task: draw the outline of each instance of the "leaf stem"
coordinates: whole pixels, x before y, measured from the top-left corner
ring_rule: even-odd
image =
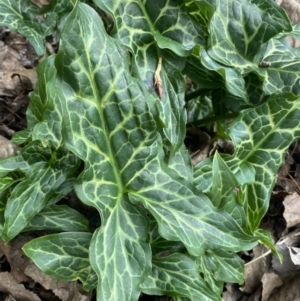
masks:
[[[233,119],[237,117],[239,113],[227,113],[229,114],[225,114],[217,116],[210,116],[200,120],[197,120],[188,124],[189,125],[199,126],[204,125],[208,123],[211,123],[219,121],[227,120],[229,119]]]
[[[212,89],[205,88],[201,88],[199,89],[194,91],[186,94],[185,96],[185,100],[186,102],[197,97],[202,95],[212,90]]]

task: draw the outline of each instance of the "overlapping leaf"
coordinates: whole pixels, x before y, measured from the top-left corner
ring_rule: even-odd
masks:
[[[231,252],[227,252],[221,249],[219,250],[206,252],[205,255],[201,256],[197,258],[197,262],[200,270],[203,274],[206,281],[210,282],[218,282],[216,281],[231,283],[236,283],[243,284],[244,280],[243,278],[244,274],[244,264],[242,259],[236,254]],[[213,279],[209,279],[212,275]],[[221,285],[221,293],[223,288]]]
[[[89,223],[87,219],[81,214],[75,210],[65,205],[51,205],[43,209],[35,216],[30,220],[28,224],[23,231],[30,231],[49,230],[59,232],[65,231],[66,232],[89,232]]]
[[[234,219],[224,212],[218,211],[214,209],[207,198],[199,192],[195,195],[190,184],[184,182],[185,186],[179,177],[175,175],[170,176],[166,173],[162,173],[161,170],[157,169],[157,165],[151,164],[148,169],[130,183],[132,190],[129,196],[132,202],[136,203],[141,202],[153,215],[158,222],[160,234],[167,240],[176,241],[181,240],[188,250],[190,254],[197,255],[201,254],[208,248],[213,249],[221,247],[225,249],[238,250],[251,248],[255,243],[256,239],[252,237],[245,235]],[[153,185],[138,188],[141,183],[151,183],[153,180]],[[139,190],[135,194],[134,190]]]
[[[119,40],[130,49],[133,55],[133,73],[145,82],[149,90],[156,94],[154,84],[154,73],[157,67],[159,57],[162,57],[162,66],[161,75],[163,90],[162,104],[163,108],[161,113],[166,127],[164,130],[165,135],[171,143],[170,151],[172,156],[181,145],[183,141],[185,133],[185,123],[186,119],[183,108],[184,106],[184,97],[185,81],[180,72],[183,68],[186,60],[180,56],[185,56],[198,43],[202,43],[201,30],[188,14],[183,3],[174,0],[168,1],[164,0],[148,1],[143,1],[139,0],[129,1],[121,0],[117,1],[107,0],[104,1],[94,0],[97,5],[114,16],[118,33]]]
[[[55,278],[67,281],[73,281],[80,280],[83,284],[83,288],[88,291],[94,289],[97,284],[97,277],[91,267],[88,256],[88,252],[89,245],[92,235],[91,233],[77,232],[69,232],[67,233],[63,233],[44,236],[30,241],[23,248],[26,255],[32,259],[41,270]]]
[[[208,194],[214,206],[228,213],[238,222],[241,227],[246,227],[246,218],[245,214],[244,209],[238,201],[237,192],[234,192],[234,189],[238,187],[239,185],[237,180],[229,168],[218,153],[213,157],[212,172],[213,170],[212,185],[211,191]]]
[[[177,170],[173,171],[165,166],[162,149],[158,139],[157,127],[159,120],[152,97],[144,87],[143,83],[133,78],[129,72],[129,67],[124,59],[126,54],[116,41],[107,36],[99,17],[86,5],[78,4],[67,22],[60,49],[56,62],[57,72],[61,85],[61,95],[64,99],[63,117],[66,143],[69,149],[85,162],[85,168],[75,184],[76,192],[83,202],[98,209],[101,215],[102,226],[94,233],[90,249],[90,261],[99,278],[98,290],[99,300],[136,300],[139,294],[139,284],[144,281],[151,268],[150,263],[151,258],[150,247],[146,242],[148,231],[147,219],[143,209],[130,203],[142,203],[157,219],[161,233],[164,238],[177,241],[181,240],[192,253],[198,254],[204,251],[206,247],[215,248],[220,246],[236,250],[249,249],[256,243],[256,239],[245,235],[235,221],[228,214],[215,211],[205,196],[201,194],[197,195],[193,194],[193,186],[182,179]],[[215,234],[215,238],[211,237],[211,232]]]
[[[214,7],[215,13],[212,15],[211,9],[207,17],[200,7],[197,13],[196,4],[200,5],[200,0],[193,4],[187,3],[191,13],[201,19],[199,16],[205,17],[204,20],[209,32],[207,49],[202,48],[200,54],[201,64],[210,70],[218,72],[223,78],[226,87],[229,93],[240,98],[249,103],[249,96],[245,92],[244,76],[253,71],[257,73],[263,81],[262,88],[265,94],[269,95],[273,93],[284,92],[293,92],[296,96],[299,92],[296,83],[299,81],[297,72],[294,71],[299,61],[292,52],[296,52],[272,38],[276,36],[276,38],[285,31],[291,31],[292,27],[283,9],[279,7],[272,1],[255,1],[255,4],[246,0],[228,1],[223,5],[222,1],[212,0],[206,0]],[[285,58],[289,61],[289,65],[284,65]],[[274,56],[272,52],[276,52]]]
[[[254,109],[245,110],[235,121],[230,130],[230,135],[236,147],[234,155],[223,158],[231,168],[236,169],[242,162],[250,164],[255,170],[255,174],[246,168],[246,174],[255,175],[254,184],[244,186],[244,196],[248,198],[245,202],[247,214],[248,224],[251,230],[255,231],[268,208],[268,202],[270,194],[275,182],[275,176],[279,167],[283,161],[285,152],[289,146],[300,134],[300,122],[298,117],[300,113],[299,99],[287,96],[274,96],[266,103]],[[195,170],[195,183],[198,187],[207,189],[211,183],[211,163],[207,162],[202,162]]]
[[[25,172],[25,176],[22,182],[16,185],[12,191],[10,196],[6,204],[5,213],[5,220],[4,229],[2,234],[2,238],[6,243],[21,232],[32,218],[44,208],[48,204],[55,203],[68,193],[72,188],[69,181],[68,181],[78,166],[78,159],[64,148],[60,148],[53,152],[49,149],[50,158],[47,160],[37,160],[41,158],[32,158],[29,156],[25,161],[30,166]],[[46,151],[36,144],[33,144],[22,151],[26,154],[26,151],[31,148],[32,154],[37,154],[39,148],[45,155]],[[32,164],[29,163],[34,160]],[[23,157],[27,158],[24,154]]]
[[[196,0],[198,1],[190,0],[185,0],[185,3],[188,11],[197,21],[197,22],[201,27],[204,32],[206,37],[209,35],[208,29],[209,27],[209,23],[215,11],[215,9],[213,5],[204,0]]]
[[[268,202],[270,194],[275,182],[275,176],[280,166],[282,165],[286,151],[289,146],[296,138],[300,136],[300,119],[299,121],[300,108],[299,99],[291,98],[287,101],[286,97],[275,96],[266,103],[254,110],[243,111],[243,116],[233,123],[230,130],[230,134],[236,146],[234,157],[242,161],[247,161],[255,168],[256,172],[254,184],[248,186],[247,193],[249,199],[248,208],[248,220],[250,228],[254,231],[258,226],[261,220],[268,208]]]
[[[258,6],[246,0],[228,0],[224,6],[223,1],[215,0],[208,0],[216,9],[216,13],[212,16],[209,27],[210,31],[208,53],[211,58],[227,66],[238,65],[245,70],[249,69],[249,62],[253,61],[255,57],[260,50],[263,44],[282,31],[291,31],[292,27],[283,9],[278,7],[273,1],[265,1],[265,3]]]
[[[190,298],[190,300],[195,301],[201,300],[208,301],[217,301],[221,300],[220,296],[211,290],[209,287],[199,275],[198,268],[194,261],[183,254],[176,253],[167,257],[161,258],[153,258],[152,262],[153,262],[152,272],[141,286],[143,293],[154,295],[173,295]]]
[[[295,95],[300,95],[300,82],[299,67],[300,65],[299,52],[290,47],[285,43],[276,39],[272,39],[266,44],[261,61],[260,67],[257,72],[264,80],[263,86],[264,92],[268,95],[278,93],[291,92]]]
[[[156,124],[146,99],[148,92],[144,89],[142,84],[130,76],[125,52],[114,40],[107,36],[100,18],[92,9],[83,4],[78,4],[72,13],[66,25],[56,63],[58,75],[62,82],[61,89],[64,100],[64,120],[67,145],[74,153],[85,161],[85,168],[75,185],[77,193],[83,202],[98,209],[101,215],[101,226],[94,234],[90,249],[90,258],[93,268],[99,276],[98,291],[98,300],[137,300],[139,293],[138,285],[145,279],[150,268],[150,246],[145,243],[148,231],[147,220],[142,210],[135,208],[129,203],[126,190],[126,184],[135,174],[139,170],[145,168],[153,156],[156,133]]]

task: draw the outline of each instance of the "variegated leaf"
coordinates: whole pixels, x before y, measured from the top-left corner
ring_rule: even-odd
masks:
[[[23,250],[26,255],[31,258],[34,262],[41,270],[55,278],[67,281],[74,281],[79,280],[83,283],[83,288],[88,291],[94,289],[97,284],[97,277],[91,267],[88,256],[90,242],[92,235],[91,233],[77,232],[70,232],[66,233],[54,234],[41,237],[30,241],[23,246]]]
[[[99,7],[109,12],[114,16],[119,39],[123,44],[129,48],[133,55],[132,65],[133,73],[143,80],[146,84],[149,90],[156,94],[154,82],[154,75],[160,58],[162,58],[162,68],[160,74],[162,82],[162,97],[161,102],[162,108],[161,115],[165,124],[164,134],[171,143],[170,150],[170,158],[174,155],[183,142],[185,134],[185,127],[186,117],[183,109],[184,105],[184,100],[185,80],[180,72],[184,68],[185,62],[185,58],[196,44],[203,43],[201,35],[202,31],[188,14],[184,4],[174,0],[168,1],[164,0],[146,1],[137,0],[131,1],[120,0],[116,1],[108,0],[103,1],[97,0],[93,0]]]

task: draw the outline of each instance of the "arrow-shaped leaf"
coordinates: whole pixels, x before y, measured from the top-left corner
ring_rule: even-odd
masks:
[[[78,166],[78,159],[64,148],[56,149],[52,154],[50,149],[43,149],[37,143],[33,143],[22,151],[23,158],[28,158],[24,161],[30,166],[26,171],[24,180],[14,187],[8,200],[5,209],[5,223],[2,238],[6,243],[21,232],[32,218],[44,208],[48,204],[55,203],[68,193],[72,188],[69,182],[70,176]],[[37,161],[44,156],[42,155],[32,159],[30,152],[37,154],[41,150],[43,155],[48,151],[51,156],[48,160]],[[31,164],[31,160],[36,160]]]
[[[300,113],[300,106],[298,98],[282,95],[284,96],[273,96],[264,104],[256,108],[244,110],[237,119],[233,122],[229,133],[235,145],[235,152],[233,156],[224,156],[223,158],[232,171],[239,169],[244,165],[244,172],[238,176],[243,182],[247,184],[247,177],[254,177],[252,184],[245,185],[243,189],[243,195],[248,199],[243,201],[246,206],[248,224],[251,230],[255,231],[268,208],[270,195],[275,182],[276,173],[283,162],[284,156],[288,147],[296,138],[300,136],[300,122],[298,117]],[[198,189],[203,189],[209,192],[212,182],[212,161],[209,159],[200,163],[195,169],[194,178],[194,182]],[[249,164],[254,170],[249,169]]]

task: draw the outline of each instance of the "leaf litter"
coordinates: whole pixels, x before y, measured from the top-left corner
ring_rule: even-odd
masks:
[[[245,281],[242,287],[236,284],[226,283],[222,297],[222,301],[252,301],[256,300],[269,301],[283,300],[288,301],[300,300],[300,157],[300,141],[298,140],[291,147],[284,164],[279,171],[277,177],[277,182],[271,197],[269,210],[262,222],[261,227],[271,232],[276,248],[283,256],[282,262],[263,245],[259,245],[249,252],[244,252],[241,256],[246,263],[244,275]],[[0,28],[0,158],[10,155],[19,149],[8,140],[15,132],[26,128],[26,109],[29,101],[28,94],[36,84],[36,74],[35,69],[38,64],[37,58],[31,45],[19,34],[10,32],[7,28]],[[26,257],[21,248],[25,243],[39,234],[26,233],[20,235],[6,245],[0,242],[0,300],[11,300],[38,301],[42,300],[57,301],[84,301],[93,300],[93,294],[84,292],[79,283],[62,281],[57,280],[45,274],[35,266],[31,260]],[[206,130],[193,128],[188,130],[186,144],[190,152],[194,165],[213,154],[216,150],[227,153],[232,153],[232,141],[221,139],[215,142]],[[150,296],[142,294],[140,300],[145,301],[150,300],[163,301],[171,298]],[[288,10],[290,9],[289,1],[279,0],[276,1]],[[290,39],[291,46],[300,47],[298,40]],[[299,4],[297,8],[300,12],[300,4],[297,0],[291,1],[294,6]],[[69,200],[74,203],[74,194]],[[290,12],[295,14],[295,10]]]

